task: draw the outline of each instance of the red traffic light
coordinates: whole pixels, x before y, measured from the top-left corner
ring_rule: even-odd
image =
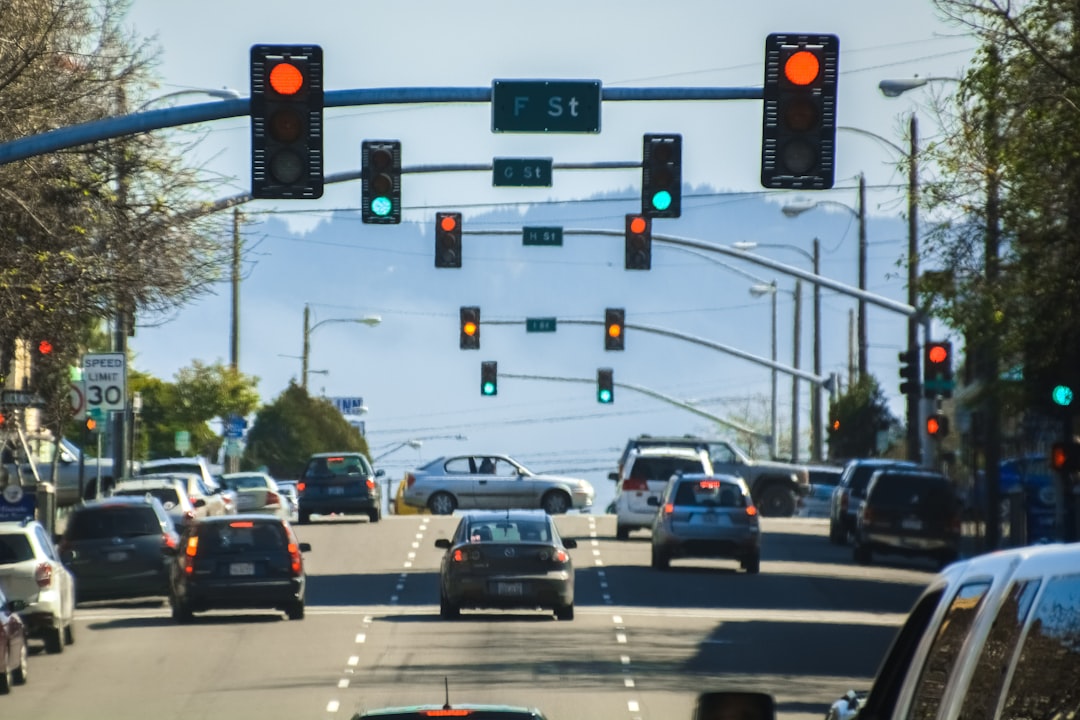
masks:
[[[936,413],[927,418],[926,425],[926,430],[928,435],[935,438],[942,438],[948,435],[950,429],[948,417],[941,413]]]
[[[816,80],[820,72],[821,63],[815,54],[806,50],[799,50],[790,55],[784,63],[783,73],[787,80],[794,85],[803,86],[809,85]]]
[[[625,219],[625,269],[632,270],[647,270],[651,268],[651,220],[646,216],[635,214],[626,214]]]
[[[937,364],[945,362],[948,360],[949,353],[947,347],[943,344],[930,344],[928,352],[928,359],[930,363]]]
[[[54,348],[51,342],[47,340],[41,340],[38,344],[38,352],[42,355],[47,355],[52,353]]]
[[[1070,442],[1063,442],[1053,443],[1050,454],[1050,466],[1056,471],[1067,473],[1071,473],[1080,470],[1080,443],[1074,441]]]
[[[304,84],[304,75],[295,65],[288,62],[281,62],[274,66],[269,73],[269,80],[270,86],[276,93],[286,96],[294,95],[301,90]]]
[[[440,228],[445,232],[452,232],[457,228],[458,222],[456,215],[451,213],[442,214],[440,221]]]

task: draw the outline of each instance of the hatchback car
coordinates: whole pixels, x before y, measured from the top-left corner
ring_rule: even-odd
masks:
[[[434,546],[445,550],[440,569],[440,611],[443,618],[450,619],[458,616],[462,608],[541,608],[553,610],[559,620],[572,620],[574,615],[574,567],[568,550],[577,547],[576,540],[561,538],[551,517],[546,513],[535,511],[467,512],[461,519],[452,539],[438,538]]]
[[[479,454],[440,457],[406,474],[405,503],[413,507],[429,509],[433,514],[449,515],[456,509],[542,509],[551,514],[562,514],[571,509],[585,511],[592,507],[595,492],[590,482],[583,479],[535,473],[507,455]]]
[[[855,533],[854,559],[861,564],[870,564],[874,553],[930,557],[944,567],[958,558],[961,533],[961,507],[950,481],[940,473],[908,469],[892,468],[877,471],[870,480],[865,501],[861,509]]]
[[[187,530],[181,544],[182,549],[171,566],[171,602],[173,619],[181,623],[191,621],[193,613],[216,609],[276,609],[286,613],[290,620],[299,620],[305,616],[306,578],[302,553],[310,551],[311,545],[298,541],[290,525],[281,519],[270,515],[249,515],[242,517],[213,518],[198,523]]]
[[[0,695],[10,692],[12,685],[26,683],[28,676],[28,652],[25,626],[18,613],[26,608],[22,600],[8,600],[1,589],[0,590]]]
[[[650,498],[659,499],[672,477],[680,473],[689,474],[712,474],[712,468],[708,454],[704,449],[674,446],[652,446],[632,450],[622,465],[622,475],[610,474],[609,478],[618,481],[614,503],[616,518],[616,538],[622,540],[628,539],[630,532],[639,529],[651,529],[656,515],[657,504],[650,504]]]
[[[745,482],[735,475],[680,475],[671,481],[660,499],[652,499],[651,504],[658,507],[652,531],[652,567],[666,570],[674,557],[736,559],[747,573],[756,574],[760,568],[761,533],[757,511]]]
[[[878,470],[888,467],[896,466],[908,468],[918,468],[917,464],[912,462],[885,458],[863,458],[850,460],[844,466],[843,473],[832,494],[829,509],[830,524],[829,531],[829,540],[835,544],[845,544],[855,531],[859,512],[866,493],[866,489],[872,475]]]
[[[355,713],[351,720],[430,720],[451,717],[466,720],[545,720],[543,713],[535,708],[503,705],[470,704],[438,705],[424,705],[378,708]]]
[[[843,473],[843,468],[838,466],[818,466],[810,465],[809,472],[810,492],[802,499],[796,514],[800,517],[824,518],[829,516],[832,494],[839,483]]]
[[[32,520],[16,522],[0,522],[0,588],[9,600],[17,600],[26,603],[20,613],[29,637],[44,639],[47,653],[61,653],[65,645],[74,643],[74,617],[75,595],[74,578],[61,562],[49,534],[41,524]]]
[[[381,519],[381,504],[379,484],[376,479],[382,476],[383,471],[374,472],[368,460],[363,454],[356,452],[317,453],[310,457],[297,486],[299,494],[298,519],[300,524],[309,523],[313,514],[355,514],[366,515],[371,523]]]
[[[112,496],[151,496],[157,498],[177,528],[181,528],[200,518],[207,517],[209,510],[205,498],[197,497],[193,500],[189,497],[185,480],[170,476],[149,476],[151,477],[125,478],[117,482],[112,492]]]
[[[289,520],[292,508],[275,480],[264,472],[239,472],[220,475],[220,483],[223,487],[234,491],[237,497],[236,506],[236,513],[249,513],[270,514],[285,520]]]
[[[165,596],[169,594],[169,566],[179,543],[179,536],[173,522],[157,499],[144,496],[107,498],[75,507],[69,515],[59,547],[60,558],[75,577],[76,602],[151,596]]]

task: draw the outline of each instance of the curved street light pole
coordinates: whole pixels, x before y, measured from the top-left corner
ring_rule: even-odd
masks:
[[[308,389],[309,361],[310,353],[310,337],[312,332],[322,325],[333,323],[358,323],[373,326],[381,324],[381,317],[377,315],[368,315],[361,318],[333,318],[320,321],[311,326],[310,321],[310,305],[305,303],[303,319],[302,379],[302,386],[306,393]]]

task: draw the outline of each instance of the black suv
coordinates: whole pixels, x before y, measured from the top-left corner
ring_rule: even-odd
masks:
[[[380,489],[376,479],[384,474],[383,470],[373,471],[368,459],[360,452],[319,453],[311,456],[298,483],[298,517],[300,525],[309,523],[312,514],[366,514],[371,522],[377,522],[381,517]]]
[[[961,533],[960,504],[950,481],[940,473],[923,470],[894,467],[877,471],[871,478],[855,532],[854,560],[867,565],[875,553],[930,557],[944,567],[958,558]]]
[[[832,494],[829,510],[830,521],[829,540],[835,544],[845,544],[856,528],[857,518],[862,503],[866,496],[866,490],[869,482],[874,473],[881,469],[893,467],[916,469],[920,466],[913,462],[886,458],[864,458],[850,460],[845,464],[842,475]]]

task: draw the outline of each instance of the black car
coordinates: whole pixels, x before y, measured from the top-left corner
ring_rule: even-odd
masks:
[[[462,608],[543,608],[553,610],[559,620],[572,620],[574,615],[574,569],[568,550],[578,547],[574,539],[561,539],[552,518],[543,511],[493,511],[489,512],[471,512],[463,516],[452,539],[440,538],[435,541],[435,546],[445,550],[440,572],[440,607],[442,618],[457,618]]]
[[[844,466],[842,475],[832,494],[829,509],[830,524],[829,531],[829,540],[835,544],[845,544],[856,529],[857,517],[866,494],[866,490],[871,477],[878,470],[889,467],[897,467],[915,469],[920,467],[914,462],[885,458],[863,458],[850,460]]]
[[[76,603],[91,600],[121,599],[148,596],[164,596],[169,594],[169,566],[179,544],[179,535],[173,522],[157,498],[141,495],[112,497],[78,506],[69,514],[59,547],[60,559],[75,577]]]
[[[181,549],[171,569],[172,594],[171,599],[173,619],[181,623],[191,621],[193,613],[216,609],[276,609],[285,612],[290,619],[296,620],[304,618],[306,582],[302,553],[310,550],[309,543],[300,543],[287,522],[273,515],[248,515],[205,519],[190,527],[182,538]]]
[[[870,481],[865,502],[862,507],[855,534],[854,560],[863,564],[870,563],[874,553],[930,557],[944,567],[958,558],[961,533],[961,507],[950,481],[941,473],[903,468],[890,468],[877,471]]]
[[[309,524],[312,514],[355,514],[366,515],[372,523],[381,519],[380,489],[376,479],[384,474],[383,470],[373,471],[368,459],[362,454],[357,452],[321,453],[311,456],[297,485],[298,493],[298,519],[301,524]]]

